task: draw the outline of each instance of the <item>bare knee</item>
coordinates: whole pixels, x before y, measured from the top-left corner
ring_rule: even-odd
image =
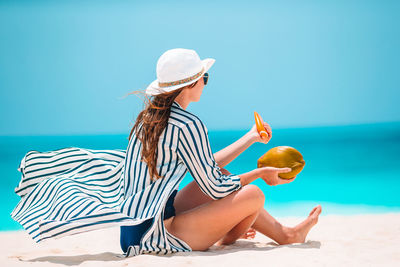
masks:
[[[251,197],[259,199],[265,200],[265,197],[263,191],[257,186],[252,184],[248,184],[244,186],[243,185],[242,190],[246,191],[247,194],[250,194]]]
[[[248,184],[248,185],[243,186],[241,190],[241,194],[242,194],[247,198],[253,202],[256,207],[261,208],[264,206],[265,198],[265,196],[261,189],[257,186],[252,184]]]

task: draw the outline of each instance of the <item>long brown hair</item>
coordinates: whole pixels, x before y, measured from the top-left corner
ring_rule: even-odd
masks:
[[[171,92],[161,94],[149,97],[145,94],[146,99],[145,103],[145,107],[139,114],[133,127],[132,128],[128,138],[130,141],[133,131],[142,144],[142,161],[145,161],[148,167],[149,173],[152,180],[156,180],[162,178],[157,171],[156,167],[157,159],[157,152],[159,137],[167,125],[172,104],[177,96],[186,88],[192,88],[198,83],[196,82],[181,88],[175,90]],[[131,93],[144,93],[141,91],[135,91]],[[140,123],[141,125],[139,130]]]

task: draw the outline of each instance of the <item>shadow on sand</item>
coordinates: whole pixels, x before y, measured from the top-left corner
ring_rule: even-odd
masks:
[[[273,242],[264,243],[244,240],[238,240],[234,244],[223,246],[212,246],[206,251],[202,251],[182,252],[164,255],[160,254],[159,256],[166,257],[175,257],[198,256],[215,256],[249,250],[254,251],[269,251],[274,249],[278,249],[286,247],[290,248],[311,249],[319,249],[321,246],[321,242],[310,240],[304,243],[297,243],[285,245],[278,245],[277,243]],[[78,265],[84,262],[91,261],[119,261],[127,259],[122,254],[107,252],[96,254],[86,254],[71,256],[49,256],[30,259],[26,260],[20,259],[21,261],[30,262],[49,262],[57,264],[62,264],[69,266]],[[154,253],[149,255],[155,255]]]

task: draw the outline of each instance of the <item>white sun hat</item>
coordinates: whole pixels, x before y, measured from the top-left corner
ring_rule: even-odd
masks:
[[[208,58],[201,60],[195,50],[181,48],[169,49],[161,55],[157,62],[156,72],[157,74],[157,79],[152,82],[147,88],[145,92],[149,95],[156,95],[172,91],[195,82],[201,78],[210,68],[216,60],[212,58]]]

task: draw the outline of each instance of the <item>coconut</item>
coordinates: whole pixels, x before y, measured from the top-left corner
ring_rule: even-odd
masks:
[[[272,148],[266,152],[263,156],[258,159],[257,164],[257,168],[269,166],[273,167],[282,168],[288,167],[292,169],[290,172],[282,173],[277,174],[280,178],[289,179],[294,178],[297,174],[301,172],[305,164],[305,162],[302,155],[299,151],[292,147],[288,146],[279,146]]]

